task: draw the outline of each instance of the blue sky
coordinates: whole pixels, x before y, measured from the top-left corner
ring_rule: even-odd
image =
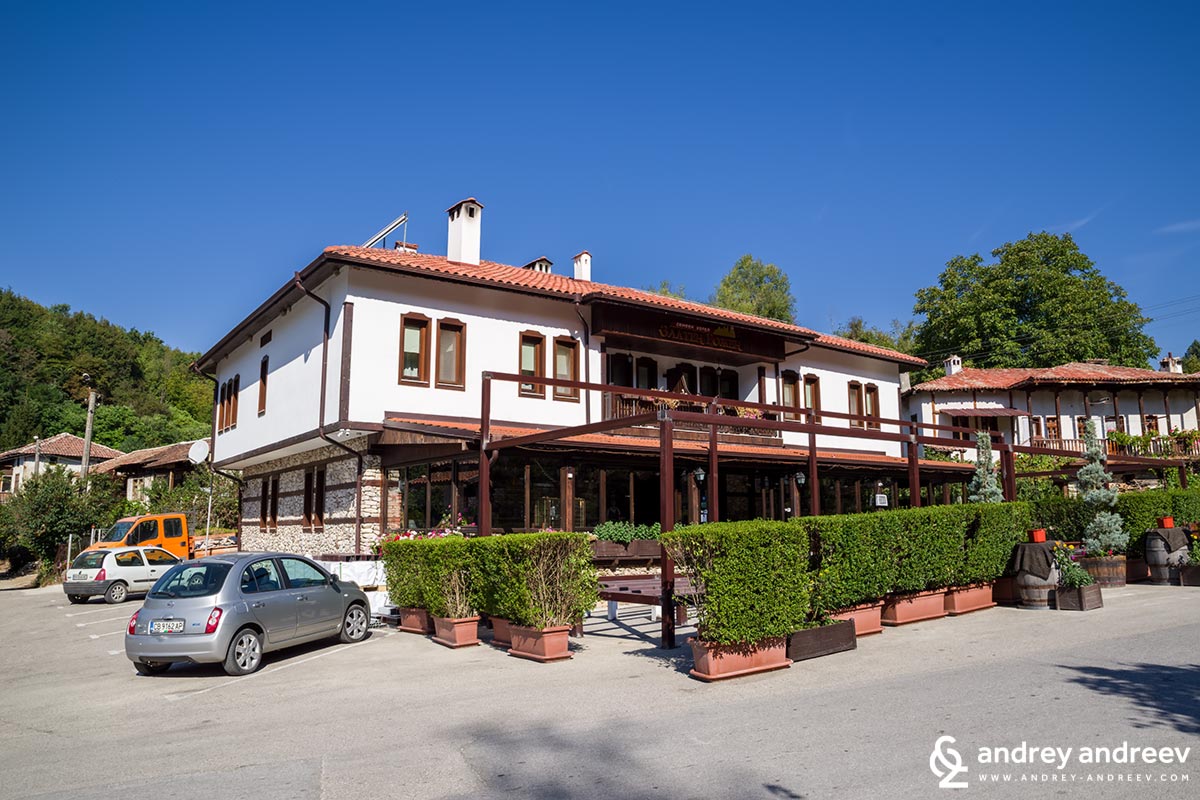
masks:
[[[410,212],[409,238],[428,252],[445,253],[445,207],[470,194],[485,202],[483,257],[518,265],[545,253],[565,272],[579,248],[592,251],[596,280],[643,287],[667,278],[702,300],[742,252],[779,264],[792,277],[799,323],[827,331],[855,314],[880,327],[911,316],[914,290],[931,284],[951,256],[989,250],[1037,230],[1070,231],[1090,257],[1157,320],[1147,328],[1163,349],[1180,353],[1200,332],[1200,105],[1198,95],[1200,9],[1182,4],[1026,3],[652,4],[646,3],[434,4],[3,3],[0,162],[0,283],[45,304],[64,303],[160,335],[175,346],[203,351],[328,244],[359,244],[405,209]]]

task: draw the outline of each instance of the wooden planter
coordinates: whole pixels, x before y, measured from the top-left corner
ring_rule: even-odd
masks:
[[[559,626],[541,629],[510,624],[511,644],[508,655],[544,663],[573,658],[569,649],[568,636],[572,626]]]
[[[872,603],[862,604],[830,614],[830,618],[834,620],[853,622],[855,630],[857,636],[876,634],[882,632],[881,616],[883,605],[883,601]]]
[[[1168,551],[1166,541],[1157,535],[1147,536],[1145,547],[1150,579],[1154,585],[1163,585],[1178,584],[1180,580],[1178,569],[1179,565],[1188,562],[1188,550],[1185,546],[1174,551]]]
[[[446,647],[454,649],[463,647],[479,645],[478,632],[479,616],[464,618],[451,618],[433,617],[434,631],[433,641]]]
[[[638,559],[647,560],[661,558],[661,545],[658,540],[642,539],[635,539],[627,544],[607,541],[593,541],[591,545],[594,559],[602,561]]]
[[[934,590],[890,597],[884,603],[881,619],[883,626],[897,626],[946,616],[945,603],[945,589]]]
[[[627,556],[635,558],[656,559],[660,558],[662,550],[662,545],[658,540],[648,539],[634,539],[627,546]]]
[[[787,668],[792,666],[787,654],[786,639],[771,639],[751,645],[718,645],[702,642],[694,638],[690,640],[694,659],[694,667],[689,674],[702,681],[710,682]]]
[[[1132,583],[1146,580],[1151,576],[1146,558],[1127,557],[1126,562],[1126,583]]]
[[[400,618],[399,630],[407,632],[425,635],[433,633],[433,623],[431,617],[426,609],[416,608],[399,608]]]
[[[1126,586],[1126,559],[1124,555],[1078,559],[1079,565],[1093,577],[1098,585],[1113,588]]]
[[[498,647],[509,648],[512,644],[510,628],[511,624],[509,620],[501,617],[490,617],[493,631],[492,644]]]
[[[944,608],[947,614],[954,616],[994,607],[996,603],[993,597],[993,587],[991,582],[972,586],[960,587],[950,587],[945,593]]]
[[[1057,610],[1082,611],[1094,610],[1103,607],[1101,585],[1093,584],[1088,586],[1073,588],[1058,587],[1055,591],[1055,602]]]
[[[1186,586],[1195,587],[1200,586],[1200,565],[1185,564],[1179,567],[1180,586]]]
[[[1010,576],[1006,576],[997,579],[992,586],[992,599],[996,604],[1015,605],[1020,601],[1020,594],[1014,577]]]
[[[856,649],[856,635],[854,622],[845,620],[840,620],[827,625],[806,629],[793,633],[787,638],[786,655],[793,662],[815,658],[839,652]]]

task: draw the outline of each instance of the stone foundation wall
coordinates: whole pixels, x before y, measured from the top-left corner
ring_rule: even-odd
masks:
[[[242,549],[248,550],[284,551],[316,556],[328,553],[355,554],[356,491],[354,487],[358,461],[339,448],[331,446],[258,464],[245,470],[242,504]],[[380,538],[381,480],[382,475],[379,456],[364,454],[361,487],[361,549],[366,553]],[[315,468],[325,470],[324,526],[313,529],[303,527],[305,473]],[[262,502],[262,481],[274,477],[279,478],[278,526],[264,529],[260,525]],[[364,439],[358,449],[365,449]]]

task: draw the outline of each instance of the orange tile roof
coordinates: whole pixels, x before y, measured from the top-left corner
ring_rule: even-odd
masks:
[[[188,453],[195,441],[188,441],[179,443],[129,452],[107,461],[97,468],[96,472],[114,472],[132,468],[150,469],[171,466],[188,460]]]
[[[1040,384],[1137,384],[1142,383],[1200,385],[1200,374],[1168,373],[1149,369],[1079,362],[1073,362],[1049,368],[965,368],[953,375],[944,376],[914,386],[912,391],[959,391],[977,389],[1003,390],[1030,387]]]
[[[478,265],[449,261],[445,256],[349,246],[334,246],[324,249],[327,255],[364,261],[390,267],[430,273],[448,278],[534,291],[565,297],[579,297],[583,300],[602,299],[635,303],[768,329],[810,340],[818,346],[878,357],[916,366],[923,366],[927,363],[922,359],[885,348],[818,332],[801,326],[628,287],[616,286],[482,260]]]
[[[64,432],[41,440],[40,449],[42,456],[55,456],[82,459],[84,443],[83,438]],[[90,457],[93,463],[123,455],[122,451],[107,447],[93,441],[91,445]],[[0,453],[0,460],[5,460],[20,455],[34,456],[37,451],[37,443],[32,442],[24,446]]]
[[[541,443],[549,446],[589,444],[609,448],[617,447],[634,450],[658,451],[657,438],[604,433],[585,433]],[[453,436],[478,438],[481,426],[473,422],[436,419],[389,417],[384,421],[408,427],[434,429]],[[872,453],[854,453],[817,450],[817,457],[821,462],[839,464],[857,464],[906,468],[908,459]],[[771,457],[775,458],[788,457],[797,460],[808,457],[808,449],[786,446],[745,445],[721,443],[719,449],[723,455]],[[490,428],[492,440],[500,440],[544,432],[549,429],[541,428],[493,424]],[[708,442],[677,438],[673,443],[675,451],[707,453]],[[958,469],[971,472],[974,467],[970,464],[921,459],[920,463],[927,467]]]

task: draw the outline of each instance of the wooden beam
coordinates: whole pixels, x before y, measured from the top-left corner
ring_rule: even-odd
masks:
[[[908,447],[908,472],[910,499],[910,506],[918,509],[921,505],[920,490],[920,478],[918,454],[916,436],[911,436]]]
[[[599,497],[598,520],[599,524],[604,524],[607,520],[607,469],[599,469]]]
[[[717,427],[713,425],[710,429],[709,444],[709,465],[707,483],[707,521],[716,522],[720,519],[719,507],[719,464]]]
[[[674,529],[674,497],[675,493],[673,439],[673,423],[670,412],[664,411],[659,418],[660,492],[660,524],[662,532],[666,533]],[[664,649],[676,648],[674,604],[675,579],[674,566],[665,546],[660,545],[661,567],[661,644]]]
[[[524,529],[529,530],[531,526],[531,465],[527,463],[524,468]]]
[[[490,436],[491,390],[492,383],[490,375],[484,372],[481,390],[481,419],[478,472],[478,517],[477,521],[479,536],[491,536],[492,522],[490,468],[490,458],[487,447]]]

